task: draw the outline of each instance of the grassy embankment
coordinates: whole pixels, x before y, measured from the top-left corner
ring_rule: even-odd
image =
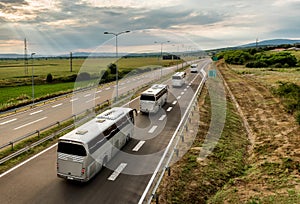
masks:
[[[272,70],[268,69],[247,69],[242,66],[226,66],[220,62],[220,68],[230,88],[237,100],[249,125],[254,141],[252,145],[253,149],[249,153],[245,146],[249,143],[239,115],[229,98],[227,105],[227,114],[225,128],[216,148],[204,163],[197,161],[197,156],[210,122],[210,110],[209,99],[206,95],[205,105],[201,107],[201,124],[197,138],[191,149],[176,165],[172,166],[171,176],[166,175],[159,191],[159,198],[161,203],[236,203],[252,204],[269,203],[275,204],[300,203],[300,186],[299,131],[299,127],[292,116],[284,110],[284,105],[277,95],[272,94],[272,90],[279,87],[277,81],[293,82],[297,83],[300,75],[298,68],[280,69]]]
[[[211,114],[210,99],[207,91],[204,91],[201,100],[204,100],[204,105],[199,105],[200,113],[200,124],[199,131],[191,149],[185,154],[181,160],[171,167],[171,176],[166,175],[159,191],[159,198],[161,203],[205,203],[227,183],[232,182],[232,178],[243,175],[248,166],[247,165],[245,159],[247,156],[247,146],[248,144],[247,137],[240,118],[229,97],[227,102],[226,121],[222,135],[212,154],[210,155],[203,161],[198,161],[200,150],[206,135],[209,127]]]

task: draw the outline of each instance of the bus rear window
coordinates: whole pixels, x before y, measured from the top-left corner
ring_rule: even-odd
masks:
[[[69,143],[61,142],[59,142],[58,145],[58,152],[68,154],[80,156],[86,156],[87,154],[85,148],[81,145]]]
[[[155,101],[155,96],[151,95],[147,95],[143,94],[140,96],[140,100],[154,101]]]
[[[172,79],[181,79],[181,77],[179,76],[172,76]]]

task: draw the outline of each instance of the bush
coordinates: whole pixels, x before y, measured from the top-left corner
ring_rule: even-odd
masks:
[[[111,74],[116,74],[117,66],[116,64],[112,63],[111,62],[108,66],[109,69]]]
[[[278,88],[274,91],[274,93],[282,98],[285,106],[287,110],[287,112],[291,113],[291,114],[295,112],[295,111],[299,112],[300,110],[300,86],[299,86],[296,84],[288,82],[280,82],[280,84]],[[298,117],[297,115],[296,117]]]
[[[262,61],[253,61],[255,62],[250,62],[246,64],[246,67],[251,68],[261,68],[268,67],[268,64]]]
[[[296,114],[296,120],[299,125],[300,125],[300,112],[299,110]]]
[[[53,77],[51,73],[48,73],[46,78],[46,82],[49,83],[51,83],[53,81]]]
[[[79,81],[83,81],[90,80],[91,79],[90,74],[86,72],[84,72],[80,73],[77,77],[78,82]]]

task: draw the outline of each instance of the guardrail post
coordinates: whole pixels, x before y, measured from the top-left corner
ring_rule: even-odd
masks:
[[[188,130],[188,125],[185,125],[185,128],[187,132]]]
[[[159,194],[155,193],[153,195],[154,200],[155,198],[155,203],[158,204],[159,202]]]
[[[40,136],[40,131],[38,130],[36,130],[36,132],[38,135],[39,138]]]
[[[175,152],[177,157],[179,156],[179,149],[175,148],[174,151]]]
[[[182,142],[184,142],[184,135],[182,134],[180,135]]]
[[[171,174],[171,173],[170,169],[171,171],[170,167],[166,167],[166,171],[168,172],[168,176],[172,175]]]
[[[58,127],[59,125],[60,127],[60,122],[59,121],[56,122]]]
[[[11,150],[14,150],[14,144],[11,140],[10,145],[11,143]]]

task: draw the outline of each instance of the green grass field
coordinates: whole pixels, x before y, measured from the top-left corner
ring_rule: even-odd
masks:
[[[91,75],[100,77],[100,73],[107,68],[110,63],[115,63],[115,58],[74,58],[72,62],[72,73],[70,69],[70,59],[47,58],[49,59],[40,58],[28,59],[28,73],[25,72],[24,60],[20,59],[2,60],[0,58],[0,110],[5,110],[5,107],[12,106],[21,102],[31,100],[32,94],[32,71],[33,69],[35,96],[35,98],[40,98],[60,92],[64,92],[72,90],[74,87],[74,82],[61,83],[62,79],[75,75],[81,72],[87,72]],[[117,62],[119,72],[125,71],[129,71],[137,69],[144,69],[148,67],[152,68],[162,66],[168,66],[176,64],[179,61],[163,60],[163,61],[156,57],[137,57],[135,58],[129,57],[127,58],[120,58]],[[46,77],[50,72],[53,77],[54,81],[60,78],[59,82],[51,83],[46,83]]]

